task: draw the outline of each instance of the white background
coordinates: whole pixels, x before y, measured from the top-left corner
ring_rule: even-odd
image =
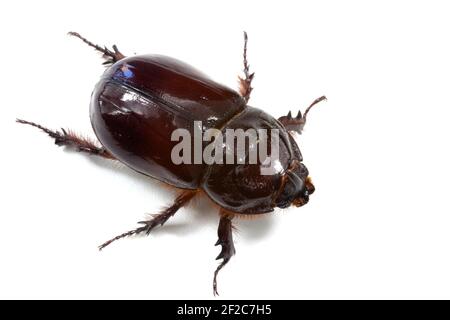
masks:
[[[70,128],[92,137],[88,109],[91,90],[104,70],[99,55],[66,32],[76,31],[101,44],[117,44],[124,54],[159,53],[182,59],[231,87],[236,87],[236,77],[242,68],[242,30],[248,31],[250,67],[256,74],[251,104],[278,117],[307,105],[323,93],[330,99],[312,111],[305,131],[299,143],[317,190],[304,208],[284,210],[256,220],[237,222],[236,255],[219,275],[220,298],[340,298],[450,298],[449,122],[450,118],[450,14],[447,1],[318,1],[304,2],[222,1],[106,1],[23,1],[1,2],[1,116],[0,285],[0,298],[208,298],[212,298],[212,277],[220,247],[214,247],[218,218],[216,210],[203,200],[180,212],[163,227],[150,236],[121,240],[100,253],[96,247],[106,239],[136,226],[136,222],[170,202],[174,194],[153,181],[119,165],[59,148],[44,134],[13,122],[17,116],[55,128]]]

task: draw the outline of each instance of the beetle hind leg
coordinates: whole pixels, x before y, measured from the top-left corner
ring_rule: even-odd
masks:
[[[115,160],[115,157],[104,148],[97,146],[94,142],[87,138],[84,138],[70,130],[66,130],[62,128],[61,131],[51,130],[36,123],[24,120],[18,119],[17,118],[16,122],[23,124],[29,125],[37,128],[48,134],[50,137],[55,139],[55,144],[59,146],[65,146],[74,148],[78,151],[88,153],[88,154],[100,156],[107,159]]]
[[[139,234],[145,232],[147,236],[156,226],[161,226],[181,208],[189,203],[189,202],[196,194],[198,190],[186,190],[181,193],[176,199],[172,205],[168,207],[159,214],[152,215],[152,219],[147,220],[138,222],[139,224],[143,224],[143,226],[137,228],[121,234],[107,241],[99,246],[99,250],[101,250],[113,242],[123,238]]]
[[[217,256],[216,260],[222,259],[222,261],[217,268],[214,273],[213,284],[213,294],[218,296],[217,281],[217,276],[219,272],[229,261],[236,251],[235,251],[232,234],[232,221],[233,216],[226,214],[222,214],[219,224],[218,231],[218,239],[215,245],[221,245],[222,247],[220,254]]]
[[[111,65],[116,62],[126,57],[118,50],[117,45],[113,45],[112,48],[113,50],[108,49],[106,46],[102,47],[91,42],[76,32],[69,32],[68,34],[72,36],[76,37],[80,39],[89,46],[102,53],[103,53],[103,57],[106,61],[102,64],[107,65]]]

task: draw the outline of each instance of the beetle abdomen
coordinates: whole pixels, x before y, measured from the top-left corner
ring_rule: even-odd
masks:
[[[118,62],[108,69],[94,90],[91,101],[91,120],[93,128],[102,145],[118,159],[133,169],[137,171],[178,187],[194,189],[198,187],[204,173],[205,164],[187,164],[175,165],[171,158],[172,149],[179,142],[171,140],[172,132],[177,129],[187,129],[193,137],[194,121],[202,121],[202,131],[212,128],[221,128],[235,115],[244,109],[246,103],[237,92],[213,81],[195,69],[175,59],[163,56],[147,55],[127,58]]]

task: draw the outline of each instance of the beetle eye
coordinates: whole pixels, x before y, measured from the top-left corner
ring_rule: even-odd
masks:
[[[286,180],[283,189],[277,198],[275,202],[276,202],[277,207],[284,208],[289,207],[292,203],[297,194],[303,189],[304,185],[303,181],[294,173],[287,171],[285,177]]]
[[[305,186],[305,190],[309,193],[307,194],[310,195],[314,193],[315,189],[314,185],[313,185],[310,177],[309,176],[306,180]]]

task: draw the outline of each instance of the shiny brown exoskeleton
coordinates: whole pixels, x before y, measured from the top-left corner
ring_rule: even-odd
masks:
[[[240,93],[215,82],[194,68],[178,60],[160,55],[143,55],[126,57],[113,45],[113,51],[93,44],[78,34],[71,32],[73,36],[77,37],[103,54],[108,68],[95,88],[91,98],[90,111],[91,123],[101,146],[82,138],[70,131],[53,131],[32,122],[17,120],[18,122],[38,127],[55,139],[56,144],[74,147],[78,150],[121,162],[138,172],[180,189],[180,193],[172,205],[149,220],[140,222],[142,226],[113,238],[101,245],[100,249],[121,238],[141,233],[149,234],[154,227],[162,225],[182,207],[203,191],[220,209],[217,245],[221,245],[222,249],[217,259],[223,259],[214,274],[213,289],[217,295],[216,277],[219,271],[235,253],[232,236],[232,219],[241,215],[253,215],[271,212],[277,207],[301,206],[307,203],[314,190],[298,146],[289,132],[294,130],[300,134],[306,121],[306,116],[311,107],[326,98],[322,97],[315,100],[302,116],[300,112],[294,119],[290,113],[277,120],[263,111],[247,105],[252,89],[251,84],[254,74],[250,73],[246,55],[247,49],[247,36],[245,32],[244,59],[244,78],[239,78]],[[202,132],[212,128],[225,132],[226,129],[279,129],[279,148],[276,171],[268,176],[260,174],[264,163],[219,164],[191,163],[174,164],[170,154],[177,143],[170,138],[175,129],[183,128],[192,133],[194,129],[194,121],[202,121]],[[225,153],[237,147],[226,142],[223,146]]]

